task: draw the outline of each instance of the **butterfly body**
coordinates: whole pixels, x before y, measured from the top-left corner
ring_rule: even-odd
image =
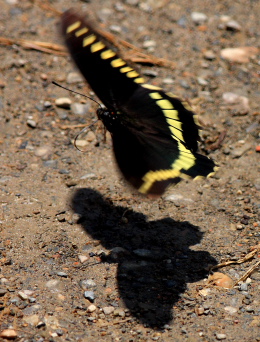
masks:
[[[189,105],[172,94],[166,93],[160,88],[146,83],[139,73],[129,66],[95,29],[92,24],[74,12],[70,10],[63,14],[62,21],[62,31],[69,50],[77,66],[93,90],[107,108],[98,109],[97,114],[111,134],[113,143],[114,154],[120,170],[127,180],[143,194],[161,195],[169,185],[177,183],[183,178],[195,178],[199,176],[207,177],[214,172],[215,166],[214,162],[208,158],[197,153],[199,136],[196,118]]]

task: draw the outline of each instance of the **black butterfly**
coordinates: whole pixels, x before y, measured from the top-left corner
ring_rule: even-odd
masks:
[[[93,90],[106,107],[106,109],[98,109],[97,114],[111,134],[113,142],[114,153],[119,167],[125,178],[142,194],[161,195],[170,184],[177,183],[183,178],[194,178],[199,176],[206,177],[213,173],[215,169],[215,163],[207,157],[197,153],[199,136],[196,121],[196,117],[187,103],[168,93],[163,92],[161,88],[145,83],[144,79],[129,65],[119,56],[114,47],[110,47],[106,41],[88,21],[71,10],[62,15],[62,32],[71,55],[77,66]]]

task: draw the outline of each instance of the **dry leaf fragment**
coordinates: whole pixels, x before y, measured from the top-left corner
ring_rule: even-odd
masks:
[[[209,276],[208,281],[210,284],[215,285],[219,287],[222,287],[228,289],[233,287],[233,280],[228,276],[220,272],[215,272],[215,273]]]

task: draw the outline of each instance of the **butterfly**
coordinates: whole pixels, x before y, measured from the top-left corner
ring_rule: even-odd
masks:
[[[169,185],[178,183],[182,179],[210,176],[216,169],[215,163],[207,157],[198,153],[199,129],[196,116],[186,101],[183,101],[173,94],[165,92],[159,87],[147,83],[139,73],[123,59],[113,46],[100,34],[90,20],[86,19],[72,10],[68,10],[62,16],[61,23],[62,33],[71,56],[80,71],[88,83],[105,107],[97,109],[97,115],[111,135],[114,153],[118,166],[126,180],[141,193],[156,196],[161,196]]]

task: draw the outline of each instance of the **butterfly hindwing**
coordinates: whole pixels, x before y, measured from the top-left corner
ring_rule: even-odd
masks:
[[[188,104],[171,94],[163,92],[161,88],[145,83],[144,79],[129,65],[119,55],[96,30],[92,24],[71,10],[63,13],[62,22],[62,32],[70,52],[77,66],[95,93],[108,109],[98,110],[98,116],[111,133],[115,156],[119,167],[125,178],[142,193],[146,194],[161,195],[169,185],[179,182],[183,178],[195,178],[201,176],[205,177],[213,173],[215,166],[214,162],[208,158],[197,153],[199,136],[195,116]]]

